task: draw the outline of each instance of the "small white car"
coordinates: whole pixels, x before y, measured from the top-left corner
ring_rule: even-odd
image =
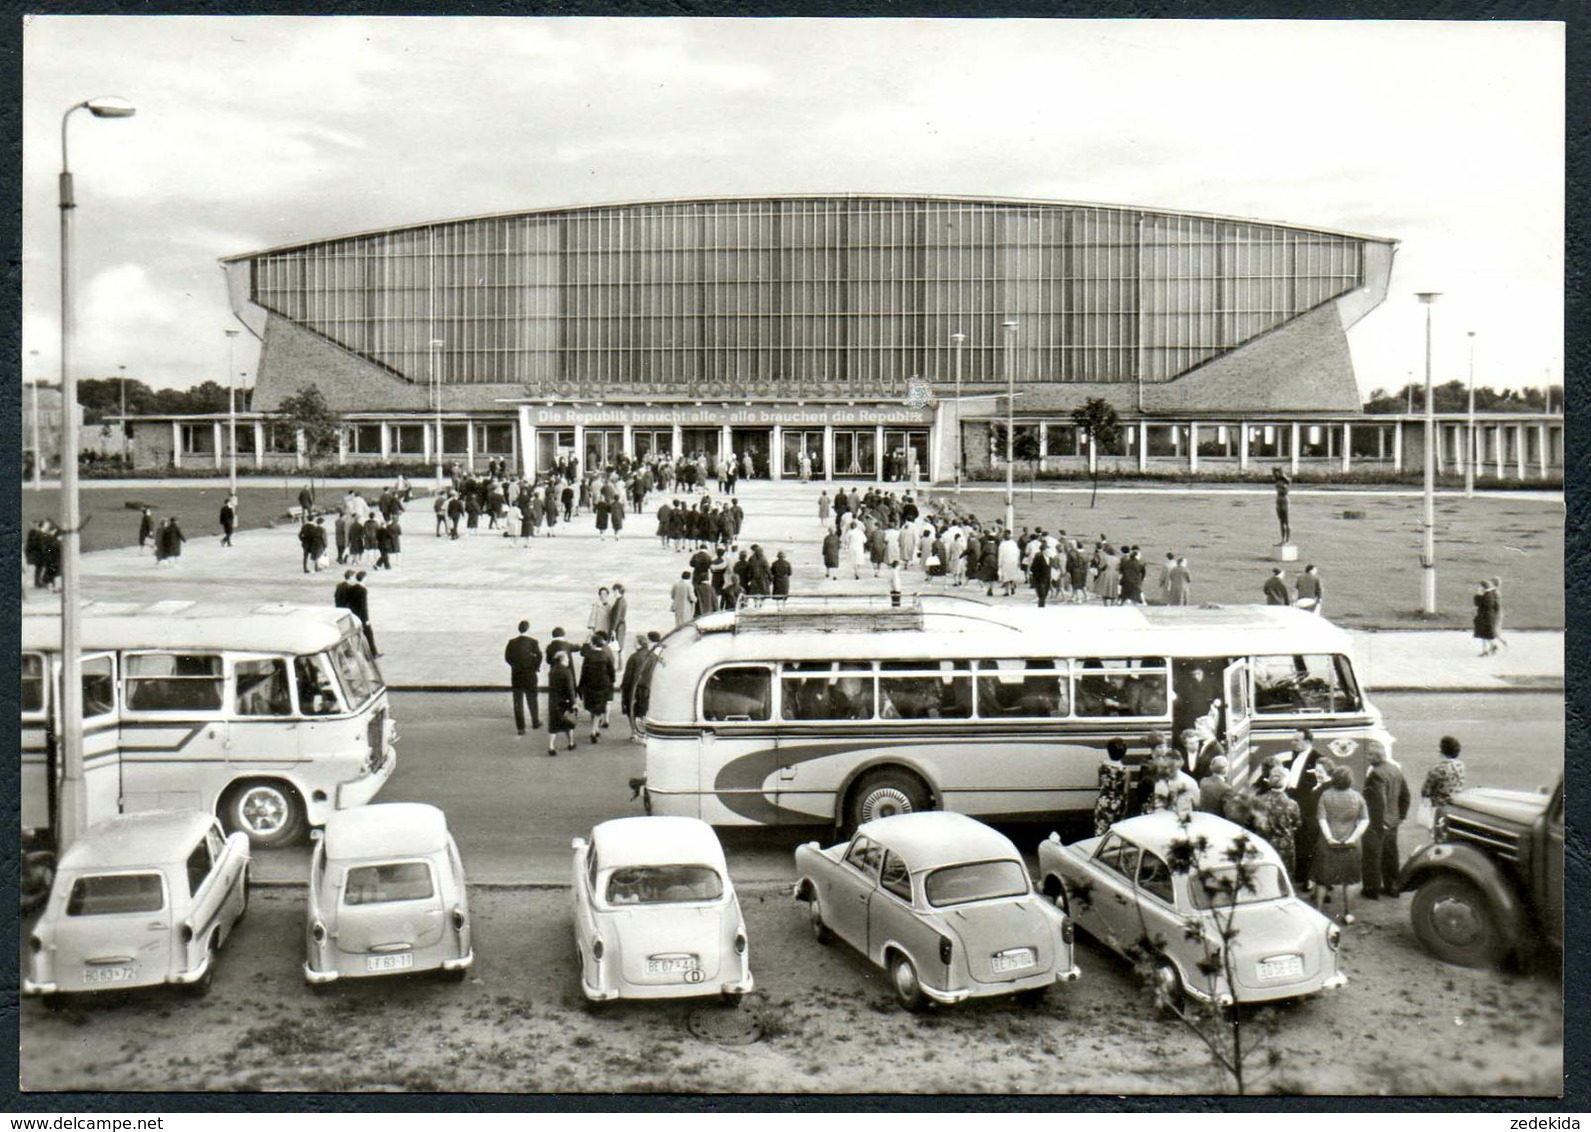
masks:
[[[474,960],[465,876],[457,846],[439,808],[417,803],[385,803],[334,812],[317,838],[310,865],[304,977],[312,987],[323,987],[337,980],[434,970],[450,981],[462,981]]]
[[[656,816],[615,819],[594,826],[590,838],[573,840],[573,918],[583,992],[588,1000],[681,998],[714,995],[736,1000],[753,989],[745,924],[718,839],[709,824],[693,818]]]
[[[199,996],[211,987],[216,955],[245,912],[248,899],[249,846],[245,833],[225,834],[214,816],[200,811],[163,811],[124,815],[95,824],[62,855],[45,908],[29,940],[28,975],[22,981],[22,993],[55,1002],[61,995],[177,983]]]

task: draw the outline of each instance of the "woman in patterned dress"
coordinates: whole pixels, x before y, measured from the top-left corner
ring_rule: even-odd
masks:
[[[1094,809],[1094,826],[1096,836],[1103,836],[1114,822],[1124,819],[1127,815],[1128,791],[1128,769],[1123,761],[1127,752],[1127,744],[1122,738],[1112,738],[1107,744],[1105,761],[1100,764],[1098,772],[1098,794]]]

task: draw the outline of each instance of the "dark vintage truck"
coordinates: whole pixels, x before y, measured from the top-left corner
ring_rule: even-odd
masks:
[[[1424,946],[1444,962],[1473,967],[1493,966],[1512,959],[1522,959],[1543,945],[1561,950],[1563,926],[1563,785],[1561,777],[1552,794],[1477,787],[1456,793],[1439,819],[1431,842],[1417,850],[1400,872],[1400,891],[1414,893],[1411,913],[1412,927]]]

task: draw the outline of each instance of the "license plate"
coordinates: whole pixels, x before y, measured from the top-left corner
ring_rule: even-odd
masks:
[[[89,985],[101,986],[133,981],[137,970],[135,966],[103,966],[103,967],[87,967],[84,972],[84,984]]]
[[[1030,948],[1018,948],[995,954],[992,961],[993,972],[997,974],[1026,968],[1036,965],[1036,956],[1034,950]]]
[[[698,968],[698,956],[682,956],[680,957],[648,958],[646,962],[646,974],[651,975],[687,975]]]
[[[1302,956],[1291,955],[1260,960],[1257,965],[1259,979],[1272,979],[1303,976],[1303,965]]]
[[[409,969],[413,967],[413,955],[409,953],[395,953],[397,954],[375,955],[367,957],[367,972],[382,972]]]

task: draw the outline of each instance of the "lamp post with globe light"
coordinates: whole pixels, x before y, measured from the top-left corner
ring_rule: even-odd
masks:
[[[1434,502],[1435,478],[1435,426],[1432,372],[1432,308],[1441,293],[1423,292],[1416,295],[1425,309],[1425,371],[1423,537],[1422,567],[1423,577],[1423,611],[1427,617],[1437,614]]]

